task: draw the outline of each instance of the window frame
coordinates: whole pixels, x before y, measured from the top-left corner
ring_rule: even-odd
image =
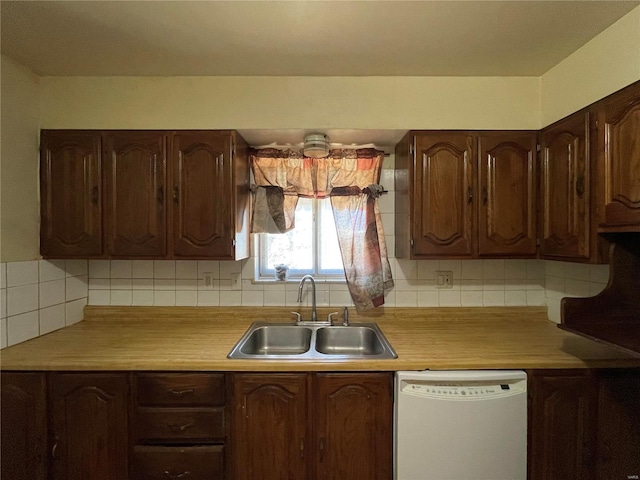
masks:
[[[322,226],[320,210],[322,206],[321,202],[330,202],[329,198],[320,199],[314,198],[300,198],[299,201],[308,200],[312,202],[312,207],[311,211],[312,235],[311,243],[313,261],[313,265],[311,269],[305,269],[289,270],[287,274],[286,281],[299,281],[303,276],[308,274],[317,279],[339,283],[345,283],[346,280],[343,266],[340,270],[334,269],[320,269],[321,255],[321,235],[328,230]],[[256,254],[255,277],[255,281],[277,281],[275,273],[275,268],[266,265],[267,252],[266,239],[267,233],[261,233],[256,235]],[[328,232],[336,232],[334,228]],[[340,254],[340,259],[342,264],[342,258]]]

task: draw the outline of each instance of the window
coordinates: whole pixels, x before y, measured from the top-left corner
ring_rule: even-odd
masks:
[[[330,199],[299,198],[295,214],[295,228],[285,234],[260,234],[258,260],[257,279],[274,279],[276,274],[275,266],[283,264],[288,266],[288,279],[300,279],[304,274],[309,274],[344,280],[344,271],[333,216]]]

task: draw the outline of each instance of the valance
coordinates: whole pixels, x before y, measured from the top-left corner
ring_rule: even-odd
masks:
[[[384,304],[384,292],[393,286],[378,203],[382,187],[378,185],[384,153],[374,148],[332,150],[327,158],[308,158],[298,152],[287,150],[270,149],[252,150],[250,154],[252,169],[257,190],[255,196],[252,233],[284,233],[295,227],[295,209],[299,197],[330,198],[348,287],[356,308],[360,311]]]

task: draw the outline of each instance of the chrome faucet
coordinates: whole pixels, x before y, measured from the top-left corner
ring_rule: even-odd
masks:
[[[307,274],[307,275],[303,276],[299,284],[297,302],[300,303],[302,302],[302,297],[303,287],[306,280],[310,280],[312,288],[312,306],[311,321],[316,323],[317,319],[316,292],[316,286],[315,281],[312,276]]]

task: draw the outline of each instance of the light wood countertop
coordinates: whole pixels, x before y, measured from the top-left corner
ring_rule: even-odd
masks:
[[[291,309],[286,307],[109,307],[87,306],[85,310],[85,320],[77,324],[0,351],[1,370],[126,371],[369,371],[469,369],[594,368],[607,367],[640,367],[640,359],[611,348],[563,331],[547,319],[545,307],[453,308],[401,308],[377,309],[365,316],[359,316],[352,310],[351,321],[376,321],[398,355],[398,359],[388,360],[311,361],[277,360],[230,360],[225,357],[253,321],[289,321]],[[320,308],[318,317],[326,319],[326,314],[336,309]]]

